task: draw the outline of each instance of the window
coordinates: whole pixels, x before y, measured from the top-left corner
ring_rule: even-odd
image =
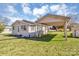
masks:
[[[14,26],[12,28],[14,31]]]
[[[31,30],[34,31],[35,30],[35,26],[33,25],[31,25]]]
[[[26,25],[22,25],[21,28],[21,29],[26,30]]]
[[[19,25],[18,27],[18,33],[19,31]]]
[[[24,30],[26,30],[26,26],[24,24]]]
[[[38,31],[42,30],[42,27],[40,26],[38,26],[37,30],[38,28]]]

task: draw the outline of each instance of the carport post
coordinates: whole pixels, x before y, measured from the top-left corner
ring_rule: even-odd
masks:
[[[67,22],[66,20],[64,27],[64,32],[65,40],[67,40]]]

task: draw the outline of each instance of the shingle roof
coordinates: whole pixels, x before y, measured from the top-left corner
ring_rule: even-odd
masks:
[[[29,21],[25,20],[16,20],[12,25],[16,24],[17,22],[22,23],[28,23],[30,25],[44,25],[42,24],[41,24]]]
[[[42,17],[35,21],[38,22],[47,17],[56,18],[58,19],[59,18],[63,19],[62,20],[66,19],[70,19],[70,17],[58,15],[46,14],[46,15]]]

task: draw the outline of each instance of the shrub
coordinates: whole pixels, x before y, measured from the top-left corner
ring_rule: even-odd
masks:
[[[5,26],[3,23],[0,23],[0,33],[4,30]]]

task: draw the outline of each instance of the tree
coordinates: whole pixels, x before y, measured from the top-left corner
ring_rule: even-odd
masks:
[[[5,26],[1,21],[0,24],[0,33],[4,30]]]

